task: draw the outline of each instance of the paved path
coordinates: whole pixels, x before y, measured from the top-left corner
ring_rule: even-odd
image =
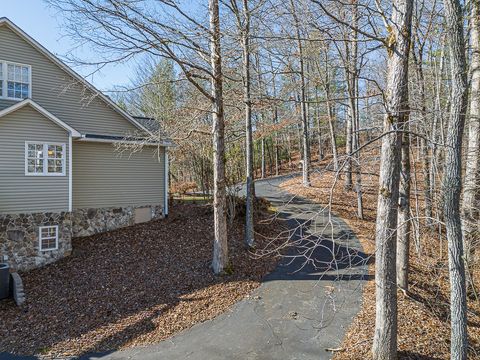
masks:
[[[320,206],[292,196],[280,190],[278,186],[286,176],[257,182],[256,187],[257,195],[269,199],[287,220],[293,240],[308,236],[309,244],[318,244],[310,256],[315,259],[316,267],[311,264],[302,268],[303,259],[285,259],[274,272],[267,276],[264,282],[251,297],[236,304],[228,311],[214,319],[197,325],[159,344],[99,355],[87,355],[84,359],[118,360],[122,359],[161,360],[191,359],[195,360],[246,359],[271,360],[329,359],[332,354],[326,349],[339,347],[345,332],[361,305],[361,287],[367,273],[364,257],[358,241],[340,218],[333,218],[333,227],[328,225],[329,218],[323,215]]]

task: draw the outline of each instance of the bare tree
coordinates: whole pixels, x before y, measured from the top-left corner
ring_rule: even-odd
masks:
[[[306,85],[304,63],[304,58],[300,22],[294,0],[290,0],[291,11],[294,21],[299,63],[300,87],[300,109],[302,129],[303,158],[302,156],[303,164],[303,186],[310,187],[310,155],[309,132],[309,123],[307,115],[306,100]]]
[[[392,21],[387,25],[388,35],[388,62],[386,112],[384,123],[380,164],[379,191],[377,210],[376,233],[375,277],[376,287],[376,314],[375,333],[373,345],[373,359],[397,359],[397,317],[396,248],[397,210],[398,205],[401,143],[401,131],[404,125],[408,109],[408,64],[410,45],[413,0],[394,0],[392,6]]]
[[[211,77],[213,132],[213,137],[214,187],[214,248],[212,264],[213,269],[216,274],[223,272],[228,263],[228,247],[227,226],[226,203],[225,162],[224,115],[223,102],[223,83],[220,24],[219,7],[218,0],[209,0],[210,35],[211,59],[212,77]]]
[[[254,195],[255,197],[253,142],[252,117],[251,78],[251,46],[250,42],[251,14],[248,0],[242,0],[242,6],[238,5],[237,0],[230,0],[229,2],[225,2],[225,4],[235,16],[237,27],[240,33],[240,37],[242,49],[242,69],[243,91],[243,99],[245,106],[245,146],[246,168],[246,211],[245,234],[245,242],[248,247],[254,246]]]
[[[448,245],[451,297],[451,359],[467,359],[467,333],[466,298],[465,272],[461,223],[460,205],[462,166],[461,161],[462,143],[467,105],[467,69],[466,65],[462,8],[459,0],[444,0],[444,13],[446,21],[447,38],[449,42],[451,75],[452,79],[450,115],[446,140],[445,163],[443,182],[444,214]]]
[[[479,161],[480,135],[480,4],[477,0],[470,3],[470,43],[472,53],[470,67],[471,84],[470,93],[470,115],[468,121],[468,140],[466,151],[465,177],[463,195],[463,233],[466,262],[468,267],[470,261],[471,253],[474,248],[473,240],[475,239],[475,234],[480,234],[480,229],[478,225],[480,210],[479,197],[480,165]]]
[[[409,261],[410,233],[411,226],[410,217],[410,189],[411,185],[410,162],[410,136],[408,133],[404,133],[402,137],[401,162],[399,197],[397,240],[397,260],[396,266],[398,286],[406,292],[408,289]]]
[[[46,0],[53,6],[65,14],[69,35],[80,42],[89,44],[97,49],[99,57],[103,56],[105,60],[99,60],[92,64],[101,67],[106,64],[124,61],[146,54],[160,59],[167,58],[174,62],[183,76],[197,91],[205,97],[212,106],[211,113],[213,142],[214,200],[214,251],[212,264],[215,273],[221,273],[228,263],[226,206],[224,122],[223,95],[222,85],[223,81],[220,24],[218,0],[209,0],[209,26],[204,23],[208,20],[204,17],[194,18],[176,1],[159,0],[150,6],[144,1],[119,0],[114,2],[107,0]],[[75,59],[82,64],[86,62]]]

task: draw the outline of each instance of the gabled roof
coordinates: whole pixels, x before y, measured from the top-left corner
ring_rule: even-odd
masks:
[[[25,32],[19,27],[6,17],[0,17],[0,26],[6,25],[14,32],[33,47],[74,78],[86,86],[92,92],[97,95],[113,109],[127,120],[140,129],[149,133],[149,130],[137,121],[130,115],[122,109],[113,101],[107,96],[97,89],[80,75],[65,64],[53,54]]]
[[[59,119],[48,111],[32,100],[30,99],[26,99],[17,103],[1,111],[0,112],[0,119],[5,116],[18,110],[26,106],[30,106],[31,107],[50,120],[70,133],[72,137],[77,137],[77,138],[81,137],[81,133],[76,130],[64,122]]]

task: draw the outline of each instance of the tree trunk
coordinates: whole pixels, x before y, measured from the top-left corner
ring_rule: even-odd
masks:
[[[442,95],[442,81],[445,63],[445,45],[443,39],[440,57],[440,63],[437,71],[435,62],[436,75],[435,73],[435,94],[434,115],[431,132],[433,141],[432,146],[432,160],[430,163],[431,168],[430,171],[430,178],[431,194],[436,194],[436,176],[438,171],[440,154],[437,143],[441,137],[441,130],[443,126],[443,119],[441,99]],[[435,197],[432,196],[432,205],[436,204]],[[438,205],[436,208],[437,212],[436,216],[439,217]]]
[[[430,170],[431,168],[427,141],[423,137],[420,141],[421,160],[424,184],[423,187],[425,211],[425,223],[428,227],[432,225],[432,197],[430,179]],[[427,129],[426,116],[427,111],[426,107],[425,88],[425,80],[423,70],[423,50],[421,47],[419,50],[418,59],[414,51],[413,56],[416,68],[419,86],[421,120],[421,126],[424,126],[424,129]]]
[[[320,116],[320,112],[318,108],[319,106],[318,90],[316,86],[315,89],[315,102],[316,100],[315,109],[315,117],[317,121],[317,129],[318,135],[317,133],[318,143],[318,151],[319,161],[323,160],[324,156],[324,152],[322,138],[321,120]]]
[[[413,0],[393,0],[392,25],[389,29],[388,68],[386,109],[387,113],[384,120],[384,133],[392,132],[383,136],[380,164],[379,187],[376,227],[375,278],[376,288],[376,314],[375,333],[372,351],[374,360],[392,360],[397,358],[397,297],[396,274],[396,235],[400,169],[401,133],[395,130],[402,128],[407,117],[408,107],[408,64],[410,45]]]
[[[358,71],[357,67],[358,47],[357,42],[358,38],[358,34],[356,30],[352,30],[352,54],[350,64],[350,75],[351,79],[350,92],[350,105],[353,110],[352,129],[352,147],[355,151],[354,159],[355,175],[355,189],[357,196],[357,216],[359,219],[363,219],[363,202],[361,178],[360,149],[360,136],[359,131],[360,127],[359,123],[358,100]],[[352,25],[356,28],[358,24],[358,9],[357,0],[352,0]]]
[[[275,175],[278,176],[279,174],[279,161],[280,163],[279,154],[278,134],[277,130],[274,133],[274,147],[275,167]],[[276,106],[275,105],[274,112],[274,124],[278,124],[278,111]]]
[[[243,0],[243,14],[245,22],[244,26],[240,30],[242,34],[243,60],[243,92],[245,107],[246,154],[246,210],[245,233],[245,242],[248,247],[252,247],[254,244],[254,192],[254,184],[253,143],[251,89],[250,68],[250,46],[249,42],[250,22],[250,13],[248,7],[248,0]]]
[[[338,154],[336,142],[335,128],[334,121],[334,116],[332,110],[331,104],[329,98],[329,93],[328,91],[326,95],[327,97],[327,107],[328,121],[330,138],[332,150],[333,161],[334,167],[334,171],[337,171],[339,166],[338,165]]]
[[[357,120],[356,91],[357,64],[358,48],[357,39],[358,35],[356,30],[352,30],[349,40],[345,44],[345,75],[349,105],[349,109],[347,117],[346,142],[346,157],[347,155],[345,170],[346,175],[345,182],[345,189],[348,191],[352,190],[352,186],[353,182],[352,177],[352,171],[355,164],[351,154],[356,150],[356,126]],[[351,22],[353,27],[357,27],[357,4],[356,0],[351,0],[352,8],[352,17]]]
[[[345,175],[345,183],[344,185],[346,190],[349,191],[352,189],[352,161],[351,157],[352,151],[352,127],[353,115],[351,107],[349,107],[346,117],[346,141],[345,156],[346,156],[344,169]],[[349,81],[347,79],[347,84]]]
[[[215,274],[219,274],[223,272],[228,263],[228,244],[227,227],[226,204],[225,160],[224,118],[223,103],[223,77],[222,70],[220,20],[218,0],[209,0],[209,21],[211,35],[210,39],[211,55],[212,79],[212,96],[213,100],[212,109],[213,131],[213,161],[214,169],[213,173],[214,179],[213,203],[214,211],[214,246],[212,266]]]
[[[463,255],[463,248],[460,209],[461,183],[461,153],[467,103],[467,77],[463,28],[463,17],[461,3],[457,0],[444,0],[444,12],[446,21],[447,37],[449,41],[451,78],[451,104],[446,143],[444,177],[443,181],[444,215],[448,244],[451,296],[451,359],[467,359],[467,329],[465,271]]]
[[[303,53],[303,47],[301,37],[299,20],[296,11],[294,1],[291,0],[292,14],[294,19],[296,31],[296,37],[299,56],[300,74],[301,83],[300,94],[301,117],[302,121],[302,133],[303,155],[303,164],[302,169],[303,181],[303,186],[308,187],[311,185],[310,180],[310,159],[309,136],[309,125],[306,106],[306,88]]]
[[[263,179],[265,176],[266,167],[265,152],[265,139],[266,138],[262,137],[261,142],[261,178]]]
[[[324,88],[326,99],[328,122],[330,138],[332,150],[333,162],[334,167],[334,171],[338,171],[339,166],[338,163],[338,154],[336,142],[335,127],[335,116],[333,110],[331,101],[330,82],[330,78],[328,70],[329,59],[328,56],[328,49],[325,49],[325,55],[324,59],[325,67],[325,77]]]
[[[279,174],[280,159],[279,150],[279,138],[278,140],[279,135],[276,126],[277,128],[278,122],[278,109],[276,103],[273,110],[273,121],[275,125],[274,140],[274,144],[275,150],[274,148],[275,158],[275,175],[278,176]],[[273,76],[272,81],[273,96],[276,100],[277,96],[276,81],[275,76]],[[273,63],[271,58],[270,57],[270,63],[273,70]]]
[[[408,291],[409,257],[410,233],[411,226],[410,217],[410,193],[411,183],[410,148],[409,133],[404,133],[403,137],[401,153],[401,168],[400,177],[399,198],[397,236],[397,278],[398,286],[403,290]]]
[[[480,206],[479,199],[479,167],[480,131],[480,4],[475,0],[471,5],[470,32],[470,39],[472,50],[472,56],[470,68],[471,76],[470,115],[468,122],[468,138],[465,177],[463,195],[463,233],[465,249],[465,255],[467,266],[469,265],[472,249],[472,241],[480,230],[479,225],[479,210]]]

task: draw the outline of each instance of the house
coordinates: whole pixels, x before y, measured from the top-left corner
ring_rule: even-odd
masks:
[[[71,252],[71,238],[78,236],[87,236],[168,215],[168,160],[167,149],[171,144],[167,140],[147,143],[138,152],[118,151],[119,144],[143,142],[149,131],[142,123],[144,119],[136,119],[125,112],[8,19],[0,17],[0,261],[8,262],[15,269],[29,269],[41,266],[66,256]]]

